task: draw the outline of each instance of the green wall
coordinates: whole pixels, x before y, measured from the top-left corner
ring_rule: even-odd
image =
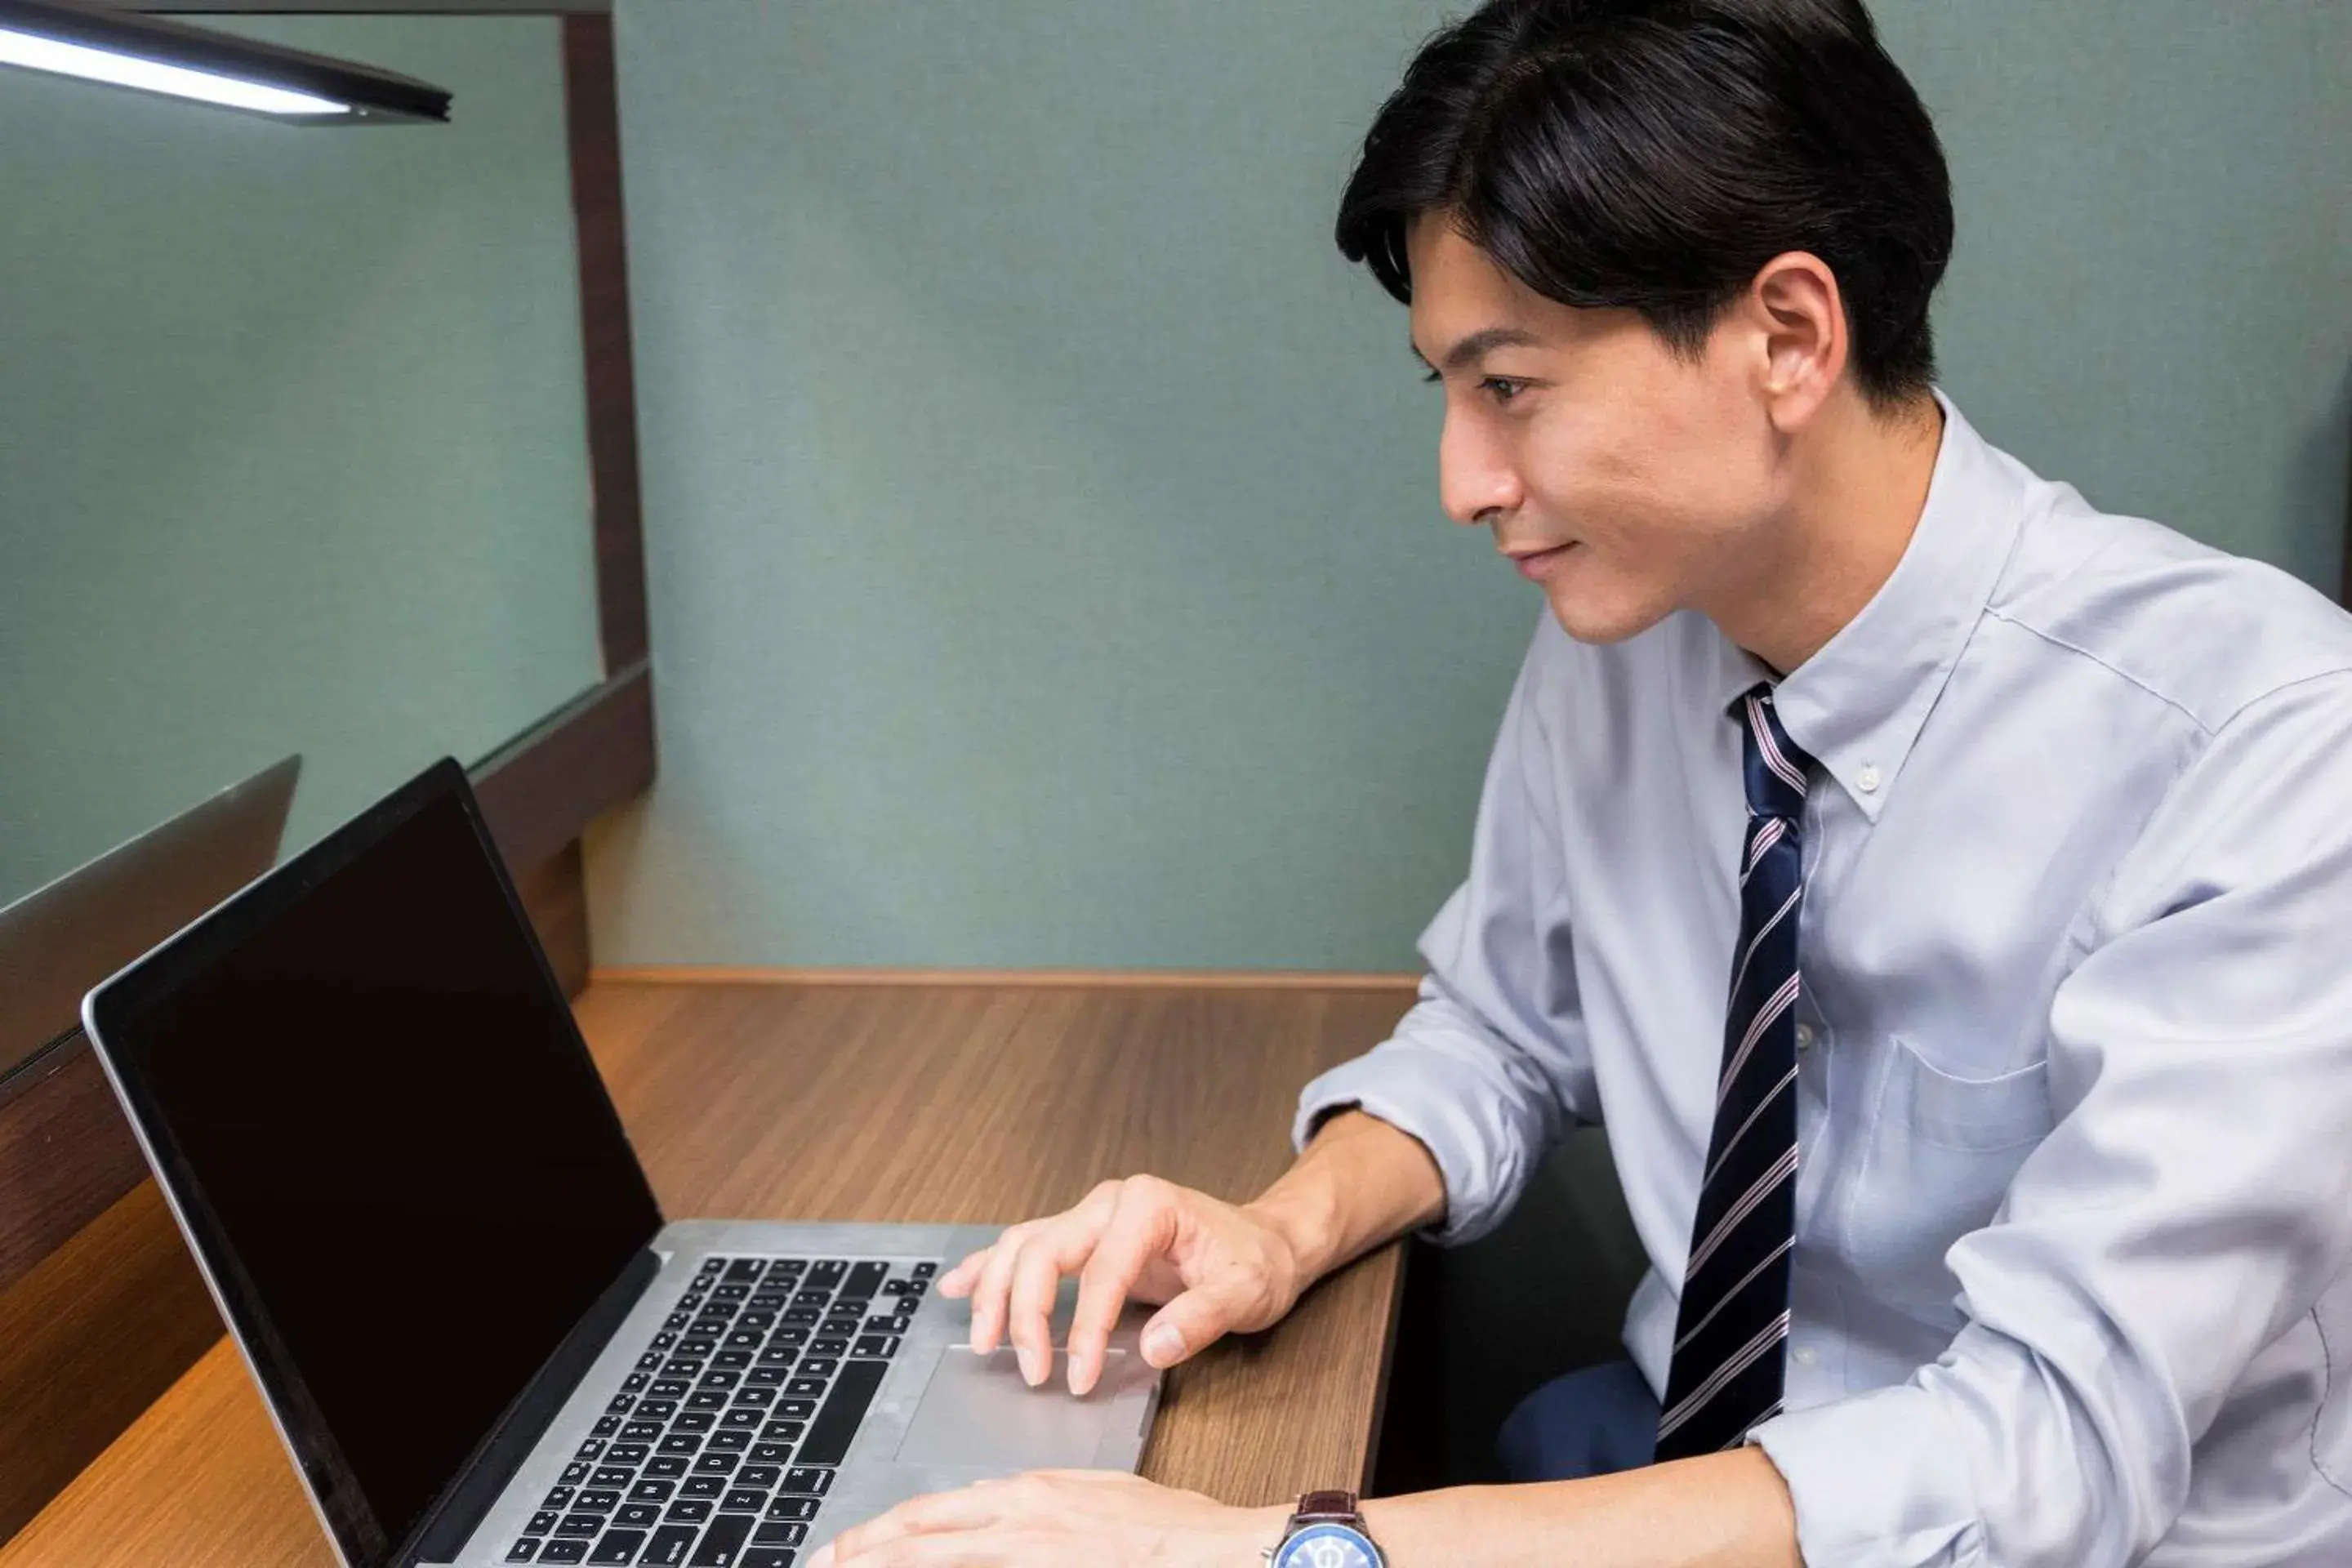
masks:
[[[311,17],[211,22],[422,77],[457,93],[450,126],[306,130],[24,71],[0,71],[0,903],[292,750],[308,757],[289,845],[300,845],[445,751],[471,761],[599,678],[578,314],[557,24],[547,18]]]
[[[1355,144],[1419,38],[1454,7],[1412,0],[1096,5],[1074,0],[620,1],[618,21],[663,777],[650,799],[592,837],[595,943],[604,963],[1412,969],[1412,939],[1459,878],[1491,730],[1541,599],[1436,504],[1438,391],[1415,378],[1402,311],[1331,247],[1331,216]],[[1950,390],[1990,437],[2112,509],[2141,510],[2332,587],[2338,565],[2352,400],[2352,113],[2340,89],[2352,8],[2313,0],[2215,8],[2208,0],[1906,0],[1879,7],[1891,45],[1940,119],[1959,187],[1960,253],[1937,313]]]

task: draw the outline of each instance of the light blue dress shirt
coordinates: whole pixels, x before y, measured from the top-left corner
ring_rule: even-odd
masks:
[[[1984,441],[1939,390],[1947,423],[1923,513],[1897,568],[1856,617],[1777,687],[1776,710],[1817,763],[1803,817],[1799,1187],[1787,1410],[1753,1432],[1787,1479],[1810,1568],[2050,1564],[2083,1568],[2352,1564],[2352,620],[2280,570],[2213,551],[2152,521],[2105,513]],[[1630,1305],[1624,1340],[1654,1392],[1663,1389],[1718,1070],[1738,906],[1734,867],[1746,816],[1730,699],[1769,670],[1687,611],[1615,646],[1580,645],[1545,615],[1515,682],[1486,776],[1467,877],[1420,938],[1428,974],[1391,1038],[1306,1086],[1293,1136],[1351,1102],[1418,1137],[1444,1175],[1446,1244],[1491,1230],[1569,1125],[1602,1121],[1651,1267]]]

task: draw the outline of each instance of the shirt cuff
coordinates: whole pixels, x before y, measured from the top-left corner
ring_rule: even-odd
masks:
[[[1393,1045],[1389,1055],[1372,1054],[1340,1064],[1308,1082],[1303,1089],[1291,1134],[1295,1151],[1303,1152],[1319,1120],[1329,1113],[1351,1105],[1413,1137],[1430,1152],[1440,1173],[1447,1201],[1440,1220],[1415,1232],[1438,1245],[1450,1247],[1475,1239],[1497,1226],[1506,1215],[1519,1184],[1496,1178],[1491,1138],[1470,1109],[1456,1104],[1439,1064],[1396,1059]]]
[[[1982,1525],[1966,1472],[1962,1443],[1928,1390],[1903,1384],[1773,1417],[1752,1429],[1747,1442],[1761,1447],[1782,1476],[1795,1506],[1800,1550],[1807,1568],[1979,1568],[1988,1563]]]

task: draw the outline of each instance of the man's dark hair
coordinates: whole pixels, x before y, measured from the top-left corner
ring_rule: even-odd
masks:
[[[1441,212],[1463,237],[1536,292],[1570,306],[1633,308],[1676,353],[1695,359],[1721,314],[1773,256],[1794,249],[1816,254],[1835,272],[1844,302],[1856,385],[1882,411],[1925,391],[1935,374],[1928,304],[1948,259],[1954,232],[1948,175],[1939,140],[1915,89],[1882,47],[1863,0],[1491,0],[1425,41],[1370,130],[1339,207],[1336,243],[1401,302],[1412,300],[1404,233],[1414,216]]]

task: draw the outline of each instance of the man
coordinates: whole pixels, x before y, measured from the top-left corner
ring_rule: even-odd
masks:
[[[1010,1339],[1037,1380],[1057,1281],[1080,1277],[1068,1377],[1089,1387],[1121,1300],[1158,1302],[1144,1350],[1160,1366],[1280,1318],[1321,1274],[1410,1228],[1456,1243],[1489,1230],[1568,1125],[1601,1120],[1651,1263],[1625,1324],[1631,1361],[1539,1390],[1506,1426],[1502,1450],[1526,1484],[1370,1500],[1354,1526],[1397,1568],[1489,1563],[2226,1565],[2352,1563],[2352,618],[2285,574],[2090,505],[1987,444],[1934,384],[1927,306],[1950,247],[1948,183],[1934,131],[1856,0],[1497,0],[1430,40],[1374,124],[1341,209],[1339,244],[1410,306],[1412,342],[1446,386],[1440,462],[1445,510],[1492,534],[1549,602],[1511,693],[1485,784],[1467,879],[1422,936],[1428,977],[1390,1040],[1305,1087],[1293,1170],[1239,1207],[1146,1177],[1106,1184],[1067,1214],[1013,1227],[941,1285],[971,1299],[975,1350]],[[1232,1508],[1128,1478],[1067,1472],[920,1499],[845,1535],[819,1568],[944,1563],[1256,1563],[1292,1510]]]

